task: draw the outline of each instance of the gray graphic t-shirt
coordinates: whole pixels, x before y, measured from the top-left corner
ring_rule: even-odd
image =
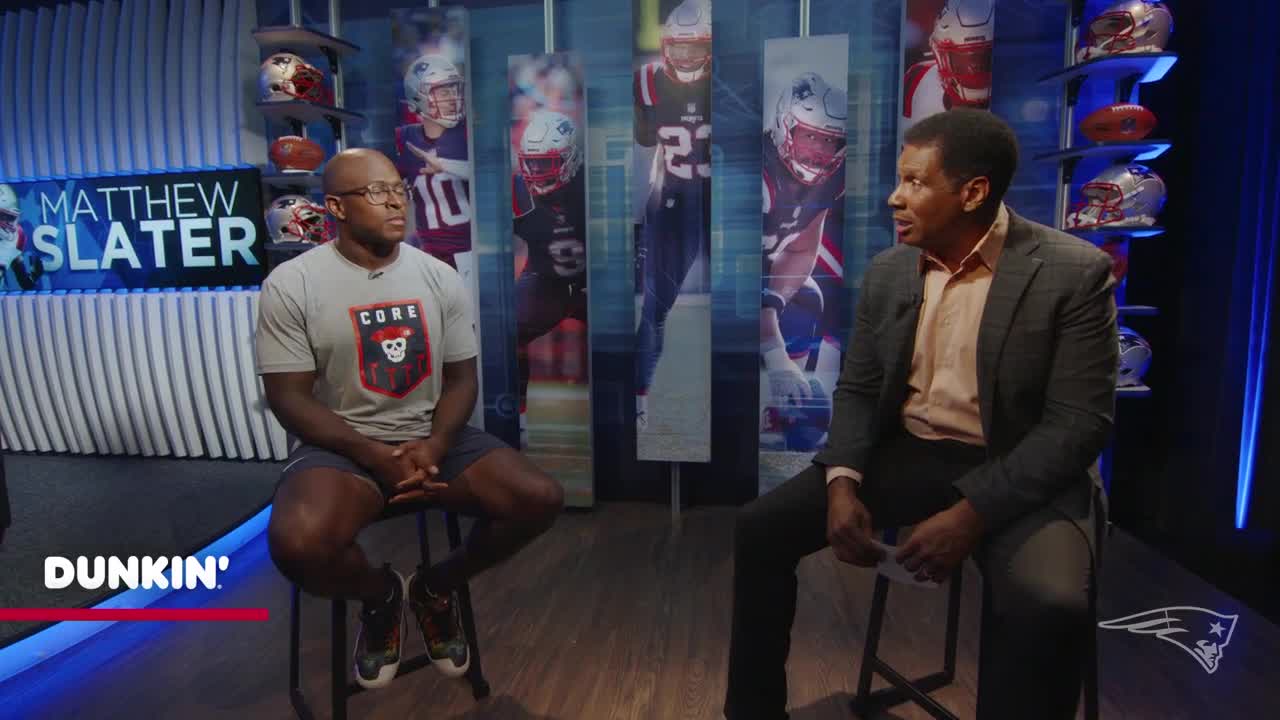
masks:
[[[443,363],[467,360],[477,355],[472,306],[460,275],[447,264],[407,244],[401,244],[396,261],[374,273],[345,259],[331,242],[308,251],[275,267],[262,284],[255,347],[257,373],[316,371],[315,396],[364,436],[390,442],[429,436],[434,409],[441,392]]]

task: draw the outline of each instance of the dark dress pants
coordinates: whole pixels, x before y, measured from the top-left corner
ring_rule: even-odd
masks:
[[[1093,619],[1089,615],[1089,586],[1093,557],[1093,503],[1086,499],[1074,515],[1049,506],[1031,513],[984,539],[974,554],[989,592],[981,635],[980,681],[977,716],[980,720],[1033,717],[1045,720],[1074,719]],[[798,561],[826,547],[827,493],[824,469],[814,465],[740,510],[735,527],[734,600],[725,716],[731,720],[779,720],[787,718],[786,664],[796,604]],[[926,441],[904,433],[881,441],[868,466],[860,495],[877,529],[914,525],[960,500],[952,482],[986,459],[984,450],[950,441]]]

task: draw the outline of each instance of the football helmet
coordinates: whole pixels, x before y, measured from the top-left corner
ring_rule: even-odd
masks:
[[[10,185],[0,183],[0,246],[7,246],[17,248],[21,246],[21,229],[18,223],[21,214],[18,199],[16,193]]]
[[[780,158],[796,178],[808,185],[817,184],[840,169],[845,159],[847,102],[846,94],[839,89],[830,87],[819,74],[807,72],[794,79],[790,87],[782,92],[776,104],[774,127],[771,134]]]
[[[1164,181],[1148,167],[1138,164],[1109,166],[1083,186],[1081,192],[1084,199],[1076,204],[1067,219],[1069,228],[1116,227],[1141,227],[1154,225],[1166,199],[1166,187]]]
[[[1173,20],[1170,10],[1157,0],[1123,0],[1112,5],[1089,22],[1084,38],[1076,51],[1077,63],[1107,55],[1133,53],[1162,52],[1166,47],[1173,28]]]
[[[704,0],[685,0],[669,14],[661,30],[661,44],[664,69],[669,76],[682,83],[692,83],[705,77],[710,73],[712,28],[710,4]]]
[[[318,244],[331,240],[325,209],[303,195],[284,195],[273,200],[266,213],[266,222],[270,238],[274,243],[295,242],[303,242]]]
[[[577,125],[567,116],[555,111],[539,110],[532,115],[522,134],[517,153],[519,170],[529,190],[536,195],[547,195],[569,184],[582,165],[583,157],[578,145]]]
[[[261,64],[259,80],[260,102],[282,102],[294,100],[301,100],[330,105],[332,98],[331,94],[324,82],[324,75],[319,69],[307,63],[300,57],[292,53],[280,52],[270,56]]]
[[[1152,349],[1150,345],[1141,335],[1129,328],[1122,326],[1118,328],[1119,351],[1116,387],[1136,386],[1140,385],[1143,376],[1149,367],[1152,357]]]
[[[443,56],[428,54],[414,60],[404,74],[403,81],[406,102],[414,113],[447,128],[456,127],[465,117],[465,102],[464,79],[454,64]]]
[[[990,101],[992,78],[992,52],[994,40],[994,17],[993,0],[949,0],[939,14],[929,40],[943,89],[954,105],[985,107]]]

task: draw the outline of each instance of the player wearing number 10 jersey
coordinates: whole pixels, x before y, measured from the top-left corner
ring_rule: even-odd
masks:
[[[465,119],[464,85],[462,76],[451,62],[439,55],[423,55],[411,63],[404,77],[406,103],[420,120],[420,124],[402,126],[395,130],[398,170],[410,188],[414,206],[414,234],[408,242],[459,269],[454,256],[471,251],[471,211],[469,203],[469,186],[471,175]]]
[[[637,428],[644,431],[648,427],[647,394],[662,353],[665,321],[696,258],[709,255],[711,115],[711,7],[705,0],[686,0],[672,11],[661,30],[662,60],[643,65],[635,75],[635,140],[640,146],[656,148],[649,177],[649,190],[638,247],[643,273],[643,296],[642,315],[637,335]]]
[[[527,260],[517,280],[516,295],[521,447],[528,447],[525,412],[530,370],[528,347],[530,343],[548,332],[566,318],[587,322],[586,281],[587,277],[585,189],[582,169],[583,157],[576,126],[570,118],[559,112],[540,110],[532,114],[521,135],[518,147],[518,171],[513,180],[513,232],[525,244]]]

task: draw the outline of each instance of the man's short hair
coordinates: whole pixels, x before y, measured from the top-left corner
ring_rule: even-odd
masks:
[[[990,207],[1001,201],[1009,187],[1018,163],[1018,146],[1016,136],[1007,123],[989,111],[970,108],[956,108],[929,116],[907,130],[904,136],[904,143],[919,146],[935,145],[939,148],[943,172],[958,185],[983,175],[990,180],[991,194],[985,207]]]

